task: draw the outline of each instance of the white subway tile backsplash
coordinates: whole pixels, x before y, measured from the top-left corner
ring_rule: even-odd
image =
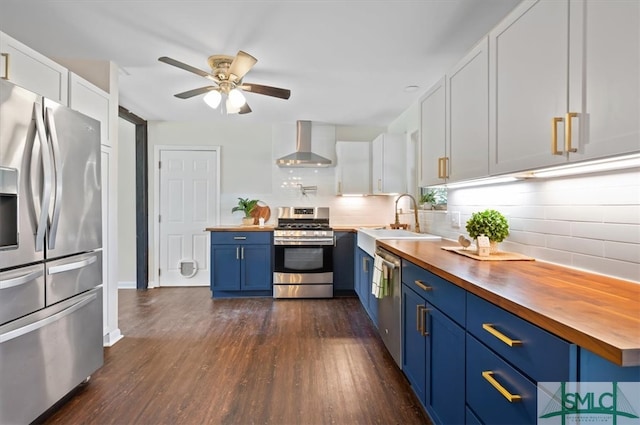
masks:
[[[614,276],[631,281],[638,282],[640,275],[640,264],[598,257],[574,254],[573,262],[571,265],[573,267],[606,275]]]
[[[524,220],[522,230],[529,232],[558,235],[570,235],[571,233],[570,223],[564,221],[542,220]]]
[[[549,206],[545,207],[545,219],[550,220],[578,221],[595,222],[603,222],[604,206],[586,206],[564,205],[562,206]]]
[[[596,223],[573,222],[571,225],[571,233],[574,237],[632,243],[640,244],[640,227],[636,225]]]
[[[640,224],[640,205],[610,205],[603,209],[603,221],[609,223],[620,223],[633,224],[637,225]]]
[[[472,212],[490,208],[500,211],[507,217],[511,234],[500,246],[501,250],[519,252],[537,259],[640,282],[639,266],[640,259],[640,174],[637,169],[545,180],[528,180],[488,187],[450,189],[448,195],[448,210],[461,212],[461,229],[453,229],[447,221],[434,221],[429,223],[431,233],[455,239],[461,233],[466,235],[465,224]]]
[[[623,243],[608,241],[604,241],[604,257],[606,258],[619,260],[631,262],[636,263],[640,263],[640,244],[635,244]],[[640,280],[640,275],[636,277]]]
[[[546,235],[546,245],[548,248],[596,256],[600,257],[604,256],[604,245],[603,241],[599,240],[586,239],[571,237],[551,235]]]
[[[537,233],[525,232],[510,229],[510,234],[507,239],[509,242],[516,243],[524,245],[541,246],[545,246],[546,240],[545,235]]]

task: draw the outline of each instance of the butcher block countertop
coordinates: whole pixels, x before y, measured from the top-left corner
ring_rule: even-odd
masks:
[[[214,231],[219,232],[225,232],[225,231],[229,232],[250,231],[273,231],[275,226],[266,224],[264,226],[254,225],[245,226],[237,225],[222,225],[204,228],[206,229],[204,231],[210,232]]]
[[[540,261],[478,261],[440,248],[444,246],[456,246],[457,242],[444,240],[436,242],[422,241],[378,240],[378,245],[494,304],[566,340],[590,351],[620,366],[640,366],[640,284],[577,270]]]

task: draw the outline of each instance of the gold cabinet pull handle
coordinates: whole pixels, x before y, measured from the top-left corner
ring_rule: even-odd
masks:
[[[423,327],[421,319],[422,319],[422,315],[421,313],[423,306],[419,304],[417,305],[416,306],[416,327],[417,331],[421,334],[423,333]]]
[[[5,58],[4,75],[2,78],[2,79],[7,80],[9,80],[9,70],[10,54],[8,53],[1,53],[0,56],[4,57]]]
[[[521,396],[516,394],[512,394],[497,381],[493,376],[494,371],[482,371],[482,377],[486,380],[511,403],[523,400]]]
[[[418,280],[415,280],[414,283],[423,290],[426,291],[431,291],[433,288],[431,286],[425,285],[422,281]]]
[[[429,336],[429,324],[427,320],[428,320],[429,314],[429,309],[425,307],[423,307],[422,312],[422,321],[423,325],[422,332],[422,336]]]
[[[563,122],[564,119],[561,117],[553,117],[552,120],[552,136],[551,151],[553,155],[562,155],[563,153],[564,152],[558,150],[558,124],[559,122]]]
[[[572,148],[572,118],[578,117],[578,114],[574,112],[567,112],[565,120],[565,152],[577,152],[577,148]]]
[[[449,158],[447,157],[443,157],[443,178],[445,179],[449,177],[448,172],[448,162]]]
[[[438,158],[438,178],[443,178],[442,175],[442,157]]]
[[[483,329],[507,345],[511,347],[518,346],[522,346],[522,341],[518,340],[512,339],[495,329],[493,324],[483,323],[482,326]]]
[[[341,194],[342,192],[342,182],[338,182],[338,193]]]

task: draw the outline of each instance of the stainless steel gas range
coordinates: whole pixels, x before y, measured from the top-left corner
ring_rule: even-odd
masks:
[[[277,226],[274,230],[274,274],[273,279],[274,285],[273,298],[333,298],[333,248],[335,244],[334,232],[329,223],[329,207],[280,207],[278,211],[278,217]]]

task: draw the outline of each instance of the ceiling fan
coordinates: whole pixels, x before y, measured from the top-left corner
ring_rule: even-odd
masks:
[[[289,100],[291,90],[257,84],[243,82],[244,77],[258,60],[244,51],[239,51],[235,57],[226,55],[213,55],[207,59],[212,72],[207,72],[166,56],[161,57],[157,60],[182,69],[210,80],[216,84],[197,88],[174,95],[181,99],[185,99],[200,95],[205,94],[204,100],[211,107],[215,109],[220,105],[223,95],[227,98],[225,104],[227,113],[236,113],[243,114],[250,113],[251,109],[248,105],[242,91],[265,95]]]

